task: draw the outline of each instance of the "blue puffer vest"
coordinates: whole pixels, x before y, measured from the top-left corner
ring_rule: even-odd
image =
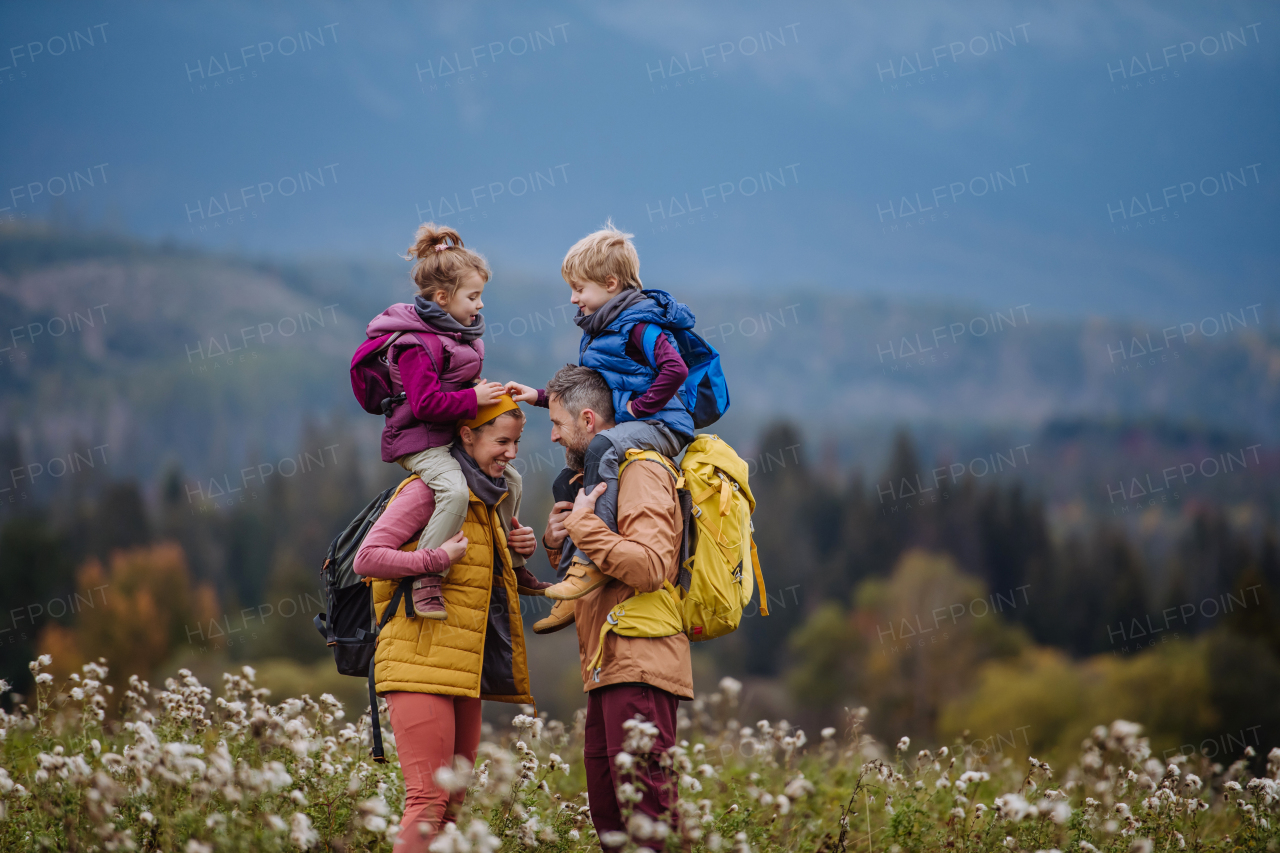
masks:
[[[584,333],[580,343],[579,364],[601,372],[612,391],[616,423],[637,420],[626,409],[626,402],[644,395],[656,377],[657,371],[651,364],[638,362],[626,355],[626,344],[636,323],[650,323],[660,327],[672,347],[676,349],[676,343],[669,329],[694,329],[695,318],[690,309],[663,290],[642,290],[647,298],[636,303],[621,312],[604,331],[593,337]],[[649,416],[645,420],[660,420],[676,433],[691,441],[695,431],[692,417],[677,392],[663,409]]]

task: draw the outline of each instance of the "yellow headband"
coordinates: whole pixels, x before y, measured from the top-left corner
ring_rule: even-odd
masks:
[[[476,417],[461,421],[460,425],[475,429],[493,420],[500,415],[508,411],[520,409],[520,405],[505,393],[495,402],[479,408]]]

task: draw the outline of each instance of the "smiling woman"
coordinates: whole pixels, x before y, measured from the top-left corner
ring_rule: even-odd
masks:
[[[496,406],[510,406],[495,417],[472,429],[466,421],[458,433],[464,452],[474,460],[478,468],[490,477],[501,477],[506,467],[516,456],[525,421],[525,417],[519,406],[508,397],[504,397]]]
[[[434,494],[419,477],[408,480],[367,535],[356,559],[355,572],[373,579],[374,609],[379,622],[390,607],[393,614],[380,633],[375,660],[376,690],[387,698],[398,755],[405,778],[406,805],[402,824],[406,850],[424,849],[439,830],[447,812],[457,812],[465,791],[451,791],[436,783],[436,770],[452,766],[456,756],[473,765],[479,743],[482,699],[515,703],[532,703],[518,594],[540,594],[528,573],[513,564],[513,556],[531,556],[535,546],[532,530],[511,523],[520,501],[503,474],[516,453],[524,424],[524,414],[508,396],[461,425],[450,453],[460,466],[468,491],[467,513],[460,533],[439,548],[419,549],[417,536],[435,510]],[[399,611],[404,580],[416,576],[412,607]],[[418,603],[432,604],[438,616],[423,612]]]

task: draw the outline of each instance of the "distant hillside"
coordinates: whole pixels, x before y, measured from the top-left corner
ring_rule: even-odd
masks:
[[[813,445],[799,452],[832,467],[881,467],[892,427],[909,424],[918,435],[922,458],[996,452],[1011,441],[1047,449],[1080,443],[1064,425],[1124,458],[1128,452],[1118,438],[1136,423],[1159,449],[1204,444],[1204,435],[1227,446],[1256,440],[1272,447],[1280,430],[1280,335],[1268,310],[1237,305],[1211,322],[1196,317],[1171,330],[1108,321],[1052,322],[1040,318],[1035,305],[975,306],[911,305],[818,291],[781,290],[730,297],[678,293],[698,314],[700,329],[722,353],[734,407],[716,431],[750,449],[766,423],[793,420]],[[23,465],[108,445],[111,475],[154,480],[165,465],[176,463],[191,477],[213,477],[252,462],[295,454],[306,420],[345,422],[365,459],[375,459],[378,421],[360,411],[351,398],[345,367],[367,320],[390,302],[409,300],[407,263],[294,264],[203,254],[109,237],[74,239],[44,231],[0,229],[0,435],[15,435]],[[488,377],[541,383],[559,366],[576,358],[577,333],[564,285],[550,275],[542,281],[513,280],[499,268],[486,293]],[[534,420],[526,445],[551,457],[544,421]]]

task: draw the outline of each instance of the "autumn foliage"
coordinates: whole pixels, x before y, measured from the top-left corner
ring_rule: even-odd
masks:
[[[101,657],[120,662],[114,673],[152,673],[185,638],[184,628],[215,617],[218,599],[210,585],[193,585],[182,548],[173,542],[155,545],[114,552],[107,567],[96,559],[89,559],[77,570],[77,600],[91,602],[81,608],[74,628],[50,622],[42,631],[38,642],[39,652],[52,655],[59,676],[64,676]]]

